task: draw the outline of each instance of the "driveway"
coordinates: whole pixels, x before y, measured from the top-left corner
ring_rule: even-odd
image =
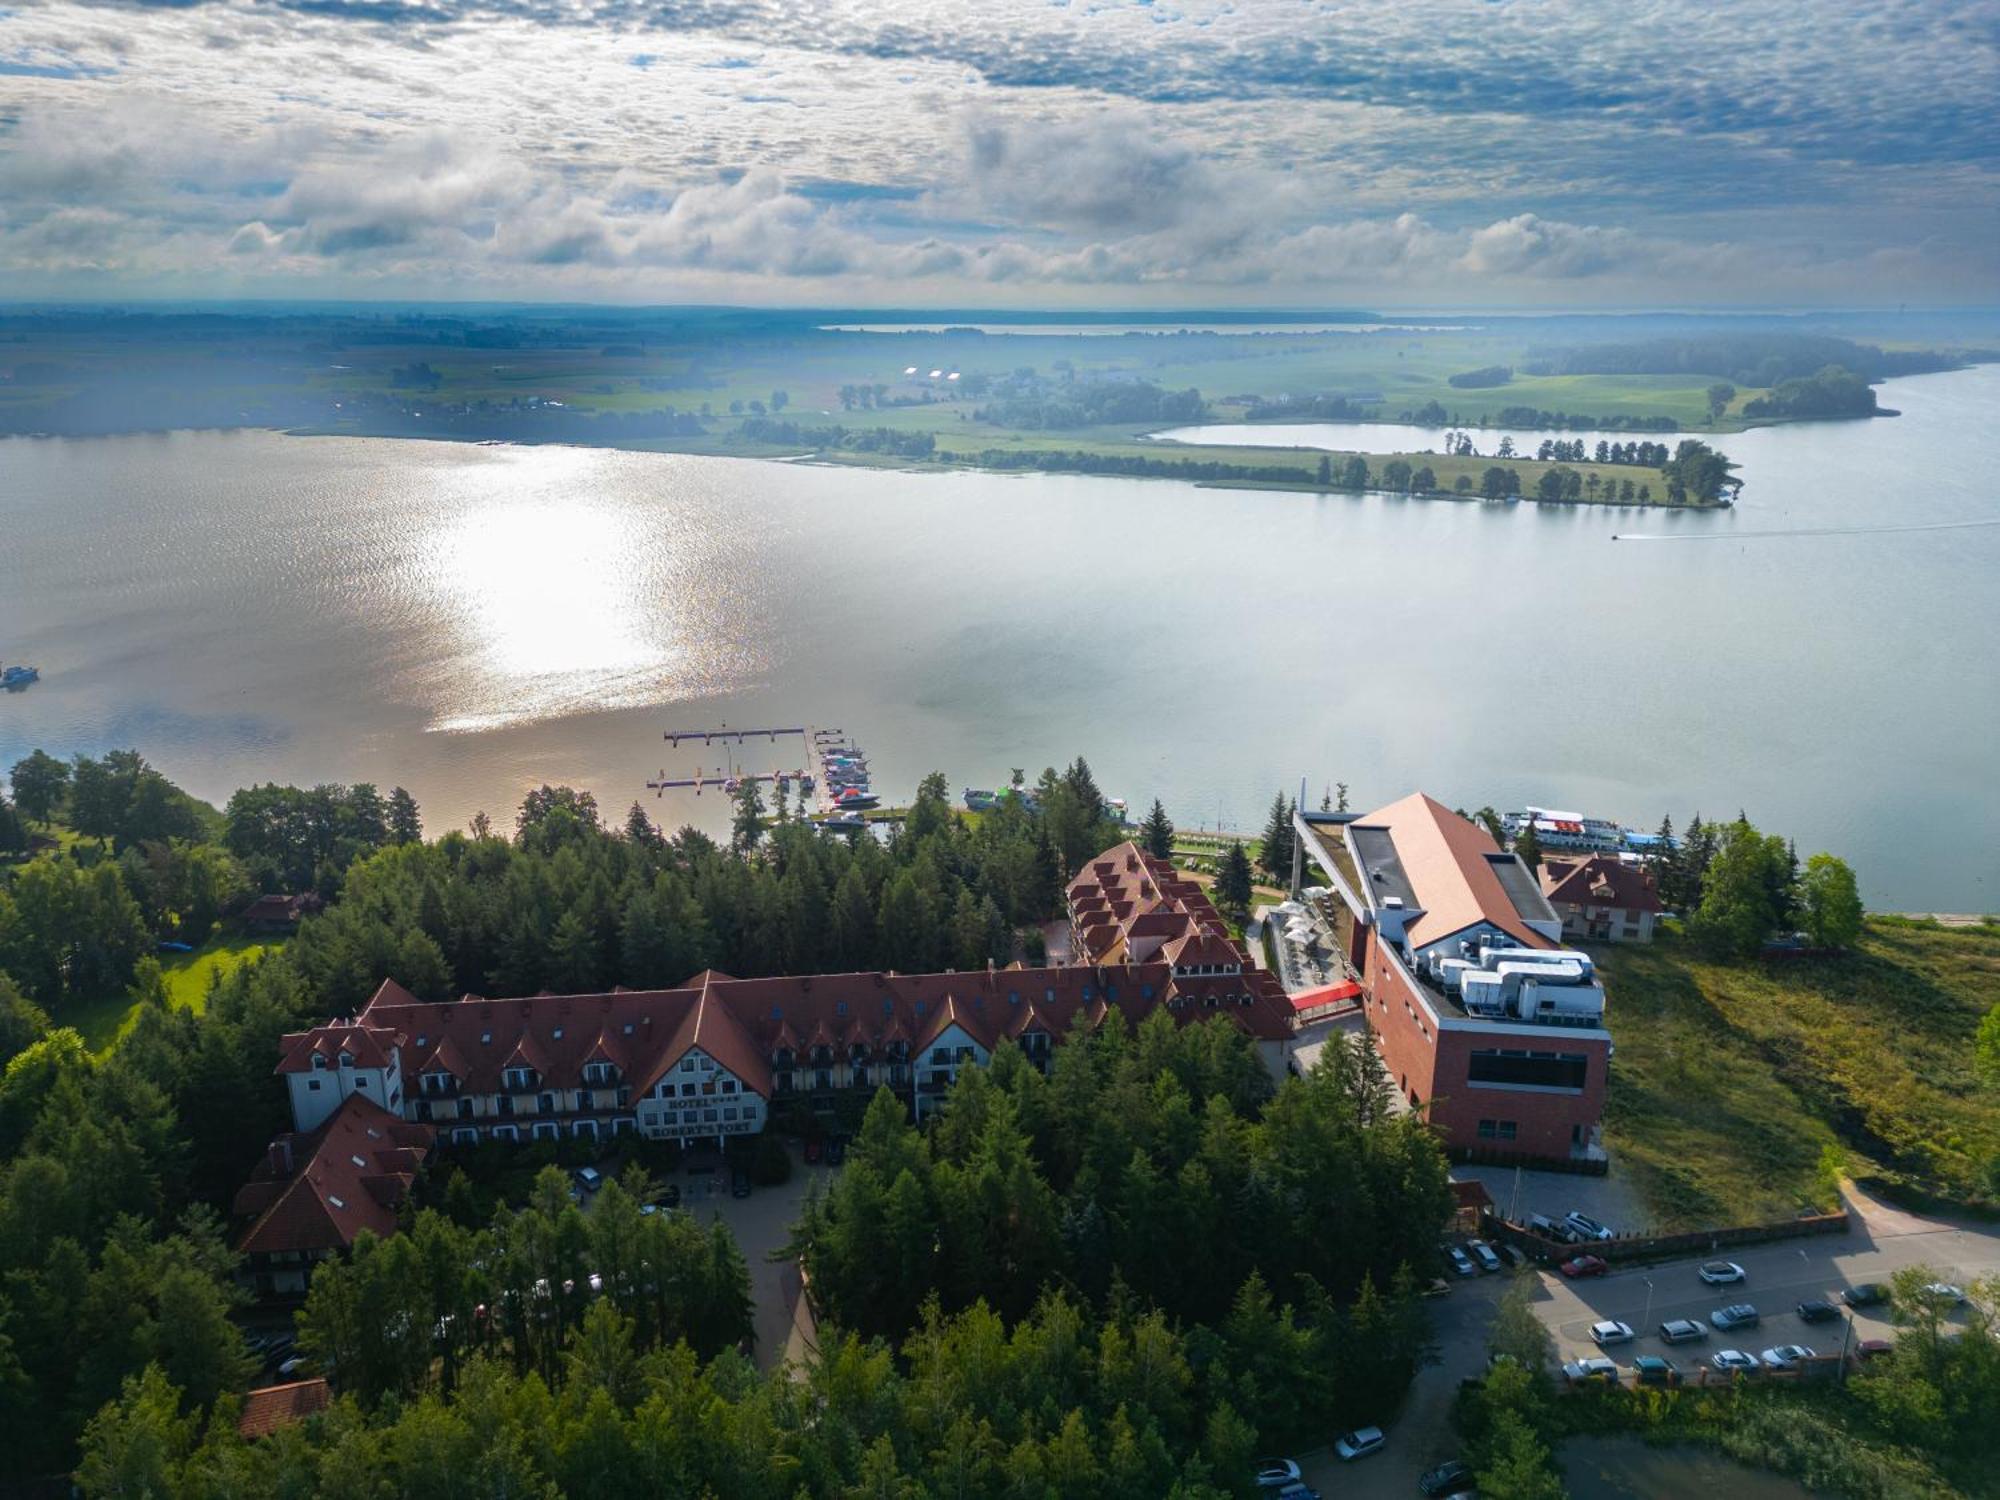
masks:
[[[825,1164],[806,1165],[793,1149],[793,1172],[787,1183],[774,1187],[758,1187],[745,1199],[729,1197],[726,1174],[713,1189],[699,1176],[681,1175],[673,1179],[683,1184],[684,1206],[704,1221],[718,1217],[729,1227],[747,1261],[755,1307],[756,1363],[767,1371],[786,1358],[801,1362],[813,1347],[813,1318],[803,1297],[796,1263],[771,1261],[770,1253],[786,1245],[810,1185],[832,1171]]]
[[[1535,1212],[1557,1222],[1574,1209],[1620,1232],[1644,1233],[1650,1220],[1637,1193],[1619,1171],[1614,1158],[1610,1172],[1602,1176],[1487,1165],[1454,1164],[1451,1174],[1456,1178],[1478,1180],[1486,1187],[1497,1212],[1514,1223],[1525,1223],[1528,1215]]]

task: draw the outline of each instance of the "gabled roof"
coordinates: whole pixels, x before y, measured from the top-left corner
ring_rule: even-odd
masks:
[[[281,1059],[276,1073],[312,1072],[314,1055],[320,1056],[326,1068],[335,1068],[342,1052],[350,1056],[356,1068],[379,1069],[390,1065],[392,1049],[403,1040],[394,1029],[355,1021],[329,1023],[306,1032],[285,1035],[281,1040]]]
[[[1510,861],[1516,874],[1524,873],[1513,856],[1504,854],[1484,830],[1423,793],[1415,793],[1353,821],[1346,828],[1366,885],[1371,878],[1370,855],[1385,834],[1392,849],[1387,860],[1377,853],[1374,864],[1409,890],[1404,903],[1422,911],[1405,930],[1411,948],[1421,948],[1485,921],[1529,947],[1550,947],[1553,940],[1527,926],[1496,865]],[[1379,911],[1383,903],[1383,891],[1372,886],[1365,895]]]
[[[1592,905],[1658,913],[1664,910],[1649,872],[1611,857],[1597,855],[1586,858],[1544,858],[1541,870],[1541,887],[1548,901],[1580,905]]]
[[[332,1395],[324,1378],[315,1379],[259,1388],[248,1391],[238,1420],[239,1435],[246,1439],[258,1438],[329,1409]]]
[[[405,1121],[360,1094],[353,1094],[315,1131],[302,1136],[280,1136],[262,1166],[236,1197],[235,1213],[256,1216],[237,1245],[241,1253],[290,1253],[348,1248],[363,1228],[385,1237],[396,1229],[396,1207],[402,1202],[435,1136],[429,1126]],[[281,1160],[288,1151],[292,1165],[287,1172]]]

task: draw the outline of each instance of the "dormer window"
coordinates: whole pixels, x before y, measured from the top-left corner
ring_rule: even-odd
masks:
[[[559,1026],[553,1029],[552,1034],[553,1039],[558,1040],[562,1038],[564,1033],[562,1027]]]
[[[314,1071],[325,1071],[328,1066],[325,1056],[316,1052],[311,1055],[311,1066]]]
[[[338,1065],[344,1069],[351,1069],[354,1065],[355,1060],[351,1053],[344,1050],[338,1054]]]
[[[534,1087],[534,1073],[532,1069],[523,1067],[510,1067],[504,1071],[503,1080],[505,1089],[510,1092],[524,1092]]]

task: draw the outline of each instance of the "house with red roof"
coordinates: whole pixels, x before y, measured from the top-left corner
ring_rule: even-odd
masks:
[[[313,1265],[329,1256],[349,1249],[363,1229],[385,1237],[397,1229],[397,1215],[434,1140],[434,1131],[427,1125],[403,1119],[362,1094],[353,1092],[314,1128],[275,1137],[259,1167],[235,1198],[234,1215],[249,1222],[236,1243],[253,1286],[264,1295],[302,1294]]]
[[[1520,858],[1499,848],[1483,829],[1420,792],[1363,815],[1299,813],[1294,820],[1301,858],[1318,867],[1353,918],[1350,963],[1361,976],[1363,1012],[1392,1079],[1412,1109],[1421,1109],[1452,1151],[1462,1157],[1601,1169],[1600,1124],[1611,1052],[1603,990],[1590,955],[1564,947],[1565,922]]]
[[[263,1437],[330,1409],[331,1393],[325,1378],[314,1379],[257,1388],[246,1393],[238,1419],[238,1434],[249,1441]]]
[[[1570,940],[1606,942],[1650,942],[1663,909],[1650,870],[1606,854],[1583,857],[1544,857],[1539,876],[1544,896],[1561,917],[1563,935]]]

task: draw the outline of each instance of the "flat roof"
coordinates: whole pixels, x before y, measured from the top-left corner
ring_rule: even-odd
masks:
[[[1347,831],[1360,867],[1360,881],[1363,897],[1372,907],[1379,908],[1391,897],[1399,898],[1405,907],[1413,909],[1420,905],[1413,886],[1403,865],[1390,830],[1382,826],[1351,824]]]

